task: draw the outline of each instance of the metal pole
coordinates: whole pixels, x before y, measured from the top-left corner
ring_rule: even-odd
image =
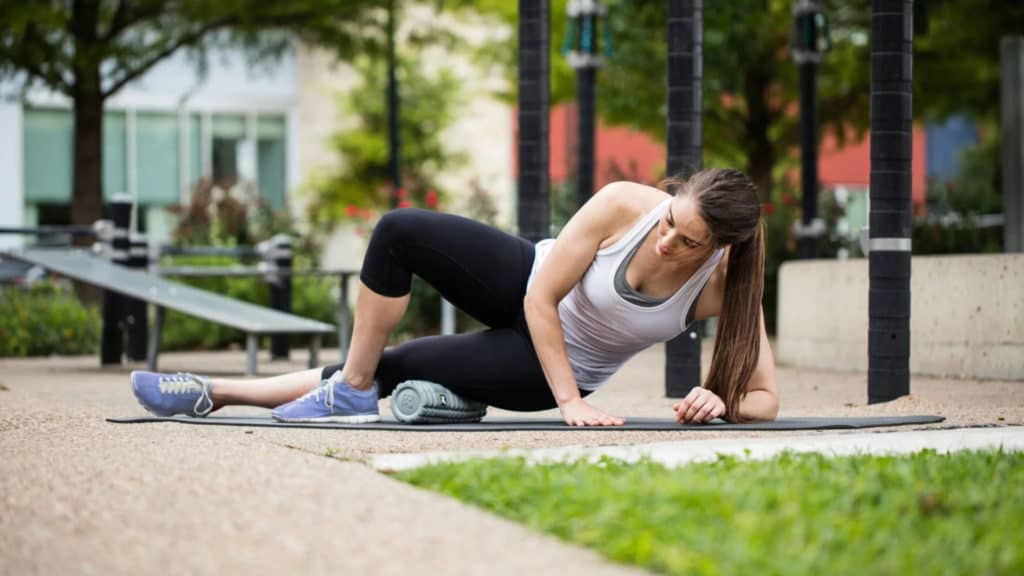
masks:
[[[669,175],[681,173],[686,177],[702,167],[702,0],[668,0],[668,82],[667,171]],[[683,397],[694,387],[701,385],[701,324],[696,322],[680,335],[666,343],[665,385],[667,397]]]
[[[125,298],[111,291],[103,291],[103,324],[101,338],[101,365],[121,364],[124,347],[124,335],[123,328],[126,305]],[[129,231],[133,202],[130,196],[118,195],[111,199],[109,206],[113,226],[110,235],[110,240],[106,247],[109,258],[114,264],[126,265],[129,259],[130,245]]]
[[[389,172],[391,180],[391,208],[397,207],[399,201],[398,192],[402,185],[400,151],[401,147],[399,119],[400,115],[400,103],[396,73],[397,61],[395,51],[395,0],[389,0],[387,18],[387,65],[388,83],[387,88],[388,108],[389,144]]]
[[[868,395],[869,403],[883,402],[909,394],[911,240],[912,78],[913,2],[909,0],[873,0],[871,38],[871,149],[869,255],[869,321],[868,352],[869,356]]]
[[[583,206],[589,199],[594,192],[595,166],[595,83],[596,69],[592,67],[584,67],[577,70],[578,129],[577,177],[577,208]]]
[[[1002,194],[1004,221],[1004,252],[1024,252],[1024,36],[1008,36],[1001,39],[1001,142]]]
[[[812,259],[818,257],[818,238],[822,232],[818,224],[818,157],[817,84],[818,62],[808,61],[799,64],[800,104],[801,172],[802,204],[802,225],[798,230],[798,258],[803,259]]]
[[[600,18],[605,9],[598,0],[570,0],[566,6],[566,13],[572,24],[571,28],[574,32],[568,40],[572,48],[566,55],[569,64],[576,72],[578,132],[576,158],[577,209],[586,203],[594,192],[595,162],[595,135],[596,127],[595,100],[596,72],[603,64],[598,45]]]
[[[127,327],[128,333],[126,354],[130,361],[143,361],[147,359],[148,321],[148,306],[146,302],[139,300],[125,298]],[[145,271],[149,264],[148,244],[145,236],[133,234],[130,237],[130,252],[127,265],[131,268]]]
[[[291,274],[293,259],[292,239],[284,234],[279,234],[270,239],[263,256],[265,261],[272,272],[267,276],[272,308],[290,314],[292,310],[292,285],[293,279]],[[289,334],[272,334],[271,339],[271,360],[277,360],[281,359],[286,360],[290,357]]]
[[[549,190],[549,150],[548,146],[549,122],[549,41],[550,9],[549,0],[519,0],[518,52],[519,64],[518,95],[519,99],[518,122],[518,222],[519,234],[526,239],[535,242],[550,236]]]

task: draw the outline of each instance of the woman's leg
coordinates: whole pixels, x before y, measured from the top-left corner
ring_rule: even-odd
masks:
[[[513,326],[522,309],[522,301],[533,260],[533,246],[525,240],[472,220],[452,215],[422,210],[405,209],[387,213],[375,227],[360,275],[361,283],[357,301],[352,342],[342,373],[343,380],[359,390],[372,387],[388,337],[407,309],[413,274],[423,278],[451,303],[492,328]]]
[[[241,380],[216,378],[211,379],[210,396],[215,410],[228,405],[248,405],[272,408],[300,397],[320,384],[321,368],[307,370],[252,380]]]
[[[345,365],[304,371],[255,380],[211,380],[211,396],[216,408],[234,404],[274,407],[296,399],[311,390],[337,369],[343,369],[343,379],[355,388],[364,389],[371,387],[388,337],[408,307],[412,273],[421,276],[453,304],[491,327],[513,325],[521,311],[522,300],[533,259],[533,246],[525,240],[469,219],[424,210],[404,209],[387,213],[376,226],[364,260],[354,315],[353,335]],[[381,396],[387,396],[398,382],[394,382]]]

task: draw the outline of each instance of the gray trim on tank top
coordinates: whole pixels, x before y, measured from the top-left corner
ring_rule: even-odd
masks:
[[[665,302],[675,294],[662,298],[656,298],[648,296],[638,292],[629,285],[626,279],[626,273],[628,266],[647,237],[645,233],[622,261],[614,276],[613,282],[616,292],[624,299],[633,304],[644,307],[655,307]]]

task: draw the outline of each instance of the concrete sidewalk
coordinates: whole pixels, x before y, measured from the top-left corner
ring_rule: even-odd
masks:
[[[638,572],[608,562],[589,551],[554,540],[442,496],[399,483],[365,464],[386,454],[491,449],[550,449],[565,446],[643,445],[724,439],[752,446],[766,438],[783,444],[814,436],[827,443],[844,434],[607,431],[406,434],[395,432],[198,427],[160,424],[118,425],[103,422],[104,417],[142,414],[128,388],[128,367],[100,370],[95,356],[0,361],[0,574],[219,572],[291,573],[362,572],[619,574]],[[942,430],[957,426],[1024,424],[1024,383],[914,379],[911,397],[884,405],[866,407],[865,375],[781,369],[779,375],[784,415],[871,415],[929,413],[947,416],[947,422],[922,428]],[[632,416],[670,416],[672,400],[662,397],[662,347],[656,347],[628,364],[613,382],[592,397],[594,403],[614,413]],[[244,354],[237,352],[162,355],[162,370],[243,374]],[[272,363],[261,357],[261,370],[280,372],[303,369],[305,356],[294,352],[292,362]],[[257,409],[231,408],[228,413],[265,412]]]

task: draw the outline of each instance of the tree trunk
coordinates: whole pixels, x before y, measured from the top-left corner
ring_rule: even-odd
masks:
[[[103,100],[100,94],[83,90],[74,96],[74,161],[73,194],[71,206],[71,224],[76,225],[90,225],[103,217],[102,174],[103,122]]]

